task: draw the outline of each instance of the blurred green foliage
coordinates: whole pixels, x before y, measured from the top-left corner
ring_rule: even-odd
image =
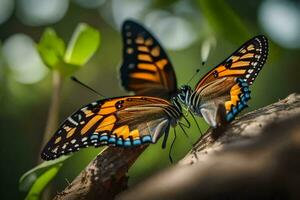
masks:
[[[258,19],[261,5],[264,1],[250,1],[218,0],[214,1],[204,0],[185,0],[151,1],[151,6],[144,9],[134,7],[136,0],[127,0],[128,10],[117,10],[118,0],[106,1],[97,8],[91,9],[83,8],[71,0],[65,15],[57,21],[43,26],[32,26],[24,25],[20,19],[20,13],[16,13],[5,23],[0,24],[0,40],[5,48],[7,39],[17,33],[23,33],[29,36],[38,43],[37,47],[48,67],[69,63],[64,60],[71,42],[73,47],[79,44],[70,40],[67,46],[63,41],[68,41],[70,36],[79,23],[83,22],[101,30],[101,50],[95,50],[94,43],[89,41],[77,40],[91,48],[87,51],[81,52],[80,48],[72,53],[79,61],[71,56],[67,57],[72,71],[65,74],[73,73],[84,82],[109,97],[118,96],[127,94],[120,86],[119,79],[119,66],[122,60],[122,46],[119,26],[116,22],[125,17],[135,18],[142,23],[147,23],[152,18],[156,11],[155,25],[163,24],[164,20],[168,18],[179,18],[188,23],[191,19],[196,20],[189,24],[194,27],[196,21],[200,27],[193,30],[199,38],[187,48],[178,51],[167,49],[168,54],[174,65],[179,85],[186,83],[201,64],[200,53],[203,41],[212,36],[216,38],[216,47],[211,50],[206,66],[201,68],[201,74],[190,83],[192,87],[201,76],[229,55],[246,40],[258,33],[262,33],[271,38]],[[2,158],[0,168],[2,180],[0,190],[2,199],[24,199],[27,193],[18,191],[18,181],[21,175],[36,165],[46,120],[51,92],[51,78],[50,74],[34,84],[23,84],[16,81],[12,75],[11,69],[0,55],[0,100],[1,106],[0,119],[1,139],[0,154]],[[252,99],[249,103],[250,108],[246,112],[263,106],[278,100],[293,92],[300,92],[299,77],[299,49],[287,49],[270,40],[270,57],[251,89]],[[161,149],[161,140],[159,143],[151,146],[146,150],[130,170],[130,184],[134,184],[158,170],[170,164],[168,160],[168,147],[165,151]],[[52,195],[67,186],[65,179],[72,180],[89,162],[102,149],[88,148],[80,151],[65,161],[53,181]],[[62,94],[60,121],[82,106],[99,98],[65,78]],[[189,140],[196,141],[200,134],[191,118],[192,127],[187,132],[190,138],[188,140],[181,131],[177,128],[177,139],[172,154],[176,161],[180,159],[191,147]],[[90,59],[86,67],[78,69],[75,65],[85,63],[85,59],[79,58],[83,56]],[[158,26],[150,26],[150,30],[155,34],[159,33],[164,27]],[[208,127],[203,120],[198,118],[202,131]],[[92,29],[88,34],[94,41],[97,37]],[[46,180],[50,180],[55,171],[46,174]],[[173,138],[173,134],[171,129],[168,146]],[[168,39],[172,40],[172,33],[167,33]],[[45,26],[53,27],[45,32]],[[189,38],[189,35],[181,35],[181,38]],[[95,55],[90,58],[91,51],[95,51]],[[79,38],[73,34],[72,38]],[[31,9],[37,9],[34,5]],[[189,17],[185,18],[187,12]],[[158,36],[161,41],[163,37]],[[179,25],[175,23],[171,26]]]
[[[63,156],[57,159],[49,161],[46,161],[38,165],[21,176],[20,180],[19,181],[19,189],[22,191],[26,192],[30,190],[30,189],[38,178],[42,176],[53,168],[58,169],[60,168],[65,160],[71,156],[69,155],[67,156]],[[51,179],[57,173],[49,173],[54,175],[50,177],[48,177],[48,179],[43,178],[43,181],[48,183]]]
[[[41,38],[39,43],[37,44],[37,48],[39,52],[41,57],[46,65],[47,66],[51,69],[55,69],[60,67],[59,66],[60,62],[62,62],[65,52],[65,44],[63,40],[64,39],[59,38],[56,33],[54,29],[50,28],[47,28],[44,32]]]
[[[80,23],[75,30],[68,45],[67,50],[65,50],[65,44],[62,39],[58,37],[53,29],[49,28],[45,30],[37,47],[39,53],[44,62],[51,70],[56,71],[63,77],[73,74],[78,69],[85,64],[86,64],[98,48],[100,43],[100,32],[88,25],[83,23]],[[29,192],[25,199],[38,199],[47,185],[55,176],[61,167],[64,160],[70,156],[63,157],[59,159],[44,162],[25,173],[20,179],[19,187],[22,191]],[[60,113],[52,113],[54,112],[59,112],[51,107],[54,105],[50,106],[50,107],[48,123],[51,121],[56,121],[57,115]],[[53,95],[61,92],[57,89],[57,87],[53,87]],[[57,100],[59,104],[59,95],[57,95]],[[59,82],[57,84],[61,85],[63,83]],[[55,77],[52,81],[56,81]],[[45,137],[48,138],[47,134]]]
[[[41,195],[47,185],[55,176],[61,167],[63,165],[60,165],[53,167],[48,170],[40,176],[37,179],[32,186],[30,190],[25,198],[25,200],[37,200],[41,199]]]
[[[51,28],[47,28],[44,32],[37,46],[39,52],[44,62],[50,69],[59,71],[61,75],[66,76],[73,74],[77,70],[87,62],[96,51],[100,43],[100,32],[84,23],[80,23],[75,30],[66,49],[63,39],[58,37],[55,31]]]
[[[50,161],[46,161],[35,167],[24,174],[21,177],[19,181],[19,190],[24,192],[28,192],[27,197],[26,195],[26,200],[31,200],[40,199],[41,194],[47,185],[56,175],[66,159],[70,157],[71,156],[63,156],[55,160]]]
[[[197,0],[198,5],[200,10],[201,10],[213,32],[220,37],[224,38],[231,41],[237,45],[239,45],[250,38],[252,34],[247,30],[246,26],[237,15],[229,5],[223,0],[213,0],[215,1],[207,0]]]

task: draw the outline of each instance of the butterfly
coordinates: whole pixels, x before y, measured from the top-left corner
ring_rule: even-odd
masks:
[[[223,123],[218,113],[220,113],[220,109],[223,109],[225,122],[231,122],[236,116],[240,112],[247,107],[247,102],[250,98],[250,91],[249,86],[252,85],[255,79],[265,63],[268,55],[268,42],[266,36],[260,35],[251,39],[245,43],[236,51],[230,56],[211,70],[198,82],[193,91],[189,85],[182,86],[178,92],[178,98],[189,110],[199,116],[202,116],[209,125],[213,127],[216,127]]]
[[[185,85],[177,89],[177,85],[176,76],[172,65],[163,48],[151,33],[141,25],[128,19],[123,25],[122,31],[123,41],[123,63],[120,68],[121,82],[122,86],[128,91],[132,91],[136,94],[146,94],[151,96],[155,96],[167,99],[175,95],[179,100],[188,110],[197,115],[203,117],[210,126],[215,127],[222,125],[222,121],[229,122],[233,120],[237,114],[247,107],[247,102],[250,98],[250,87],[266,61],[268,53],[268,42],[266,37],[262,35],[256,36],[245,43],[237,50],[220,64],[215,67],[200,79],[193,91],[189,85]],[[221,113],[225,115],[220,117]]]
[[[215,78],[215,72],[211,71],[199,81],[194,91],[191,90],[189,86],[183,86],[178,91],[176,77],[173,67],[164,50],[152,34],[142,26],[132,20],[126,20],[122,27],[123,45],[123,63],[120,68],[122,85],[126,89],[137,94],[133,96],[127,96],[98,100],[87,105],[78,110],[66,119],[45,146],[41,154],[42,159],[47,160],[55,159],[61,156],[78,150],[85,147],[92,146],[96,147],[106,145],[125,147],[132,147],[150,143],[156,143],[164,134],[163,146],[166,145],[170,127],[175,127],[183,116],[182,110],[180,102],[182,103],[195,113],[198,114],[197,101],[205,97],[206,102],[218,102],[225,105],[229,101],[237,94],[238,102],[243,100],[247,102],[249,93],[247,89],[249,84],[247,80],[251,78],[260,71],[250,67],[244,67],[250,72],[232,76],[232,73],[223,77],[221,65],[216,68],[219,76]],[[200,112],[207,121],[208,116],[213,116],[214,105],[207,108],[208,115],[200,109]],[[231,65],[232,67],[238,58],[232,57]],[[263,67],[260,60],[257,66]],[[229,60],[222,64],[228,66]],[[200,98],[194,98],[197,94]],[[226,68],[227,71],[233,67]],[[231,109],[234,102],[231,102]],[[230,110],[226,115],[230,115]]]

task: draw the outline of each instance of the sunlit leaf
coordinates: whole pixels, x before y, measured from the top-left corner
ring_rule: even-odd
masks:
[[[32,186],[25,199],[26,200],[39,200],[42,192],[46,187],[49,182],[53,179],[58,172],[60,168],[62,165],[62,163],[61,163],[57,165],[53,167],[52,167],[39,176],[35,181]]]
[[[44,32],[37,46],[37,48],[44,62],[49,68],[54,69],[58,67],[59,63],[61,63],[63,59],[63,57],[65,53],[65,45],[64,41],[61,38],[60,39],[52,28],[47,28]]]
[[[77,27],[73,34],[71,39],[68,45],[64,60],[67,63],[80,66],[85,64],[92,56],[96,51],[99,45],[100,41],[100,32],[95,29],[87,25],[87,24],[82,23],[77,26]]]
[[[49,181],[55,176],[49,176],[50,172],[47,176],[46,175],[44,176],[44,174],[51,170],[54,168],[60,168],[63,163],[66,159],[70,157],[71,156],[63,156],[59,158],[54,160],[48,161],[46,161],[35,167],[24,174],[22,176],[19,181],[19,190],[23,191],[27,191],[31,190],[31,189],[38,179],[43,176],[44,178],[42,179],[42,180],[50,182]],[[48,179],[47,179],[44,177],[48,177]]]

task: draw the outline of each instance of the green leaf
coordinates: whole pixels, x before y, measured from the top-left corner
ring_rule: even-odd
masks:
[[[33,184],[25,199],[26,200],[39,200],[42,192],[46,187],[49,182],[53,179],[58,172],[62,165],[62,163],[61,163],[57,165],[53,167],[52,167],[48,170],[39,176]]]
[[[232,42],[238,44],[250,38],[250,34],[245,25],[231,7],[223,0],[197,0],[198,5],[213,31],[218,35],[223,37]]]
[[[100,32],[97,30],[87,25],[87,24],[82,23],[77,26],[77,27],[73,34],[71,39],[68,45],[66,53],[64,57],[64,61],[69,64],[77,65],[81,66],[85,64],[92,56],[96,51],[100,43]]]
[[[22,191],[33,191],[36,195],[36,191],[40,191],[40,192],[44,189],[48,182],[50,182],[54,177],[65,160],[71,156],[69,155],[67,156],[61,156],[60,158],[53,160],[44,162],[35,167],[24,174],[21,177],[19,181],[19,190]],[[37,185],[38,182],[38,186]]]
[[[54,69],[58,68],[58,65],[62,62],[64,54],[65,54],[65,44],[63,40],[57,36],[56,32],[51,28],[47,28],[44,32],[37,46],[37,48],[44,62],[49,68]]]

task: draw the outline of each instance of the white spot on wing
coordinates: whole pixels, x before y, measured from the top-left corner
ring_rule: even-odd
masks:
[[[77,126],[79,124],[77,122],[70,117],[68,117],[68,121],[74,125]]]

